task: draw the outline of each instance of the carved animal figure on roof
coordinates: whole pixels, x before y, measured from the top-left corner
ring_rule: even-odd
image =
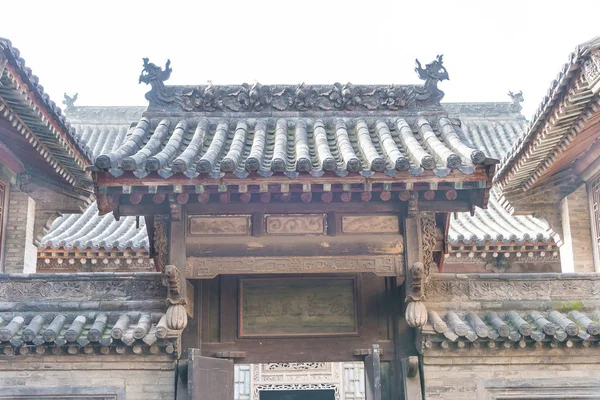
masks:
[[[516,112],[520,112],[522,108],[521,104],[524,100],[523,92],[521,90],[517,93],[513,93],[512,91],[508,91],[508,96],[511,98],[513,107],[516,111]]]
[[[74,104],[78,97],[78,93],[75,93],[72,97],[64,93],[64,100],[61,102],[66,106],[66,110],[68,111],[74,109]]]
[[[425,80],[423,89],[415,87],[415,91],[417,91],[417,100],[425,101],[431,98],[439,102],[444,97],[444,92],[437,88],[438,81],[449,80],[449,75],[446,69],[443,65],[443,55],[438,55],[435,60],[428,64],[422,69],[422,65],[418,59],[416,59],[416,65],[415,70],[418,74],[420,79]]]

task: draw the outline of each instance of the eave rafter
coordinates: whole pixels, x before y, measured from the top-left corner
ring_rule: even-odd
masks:
[[[80,147],[61,111],[43,90],[42,86],[38,84],[38,79],[25,64],[18,51],[8,40],[0,38],[0,110],[13,126],[54,170],[64,180],[73,186],[88,186],[91,182],[91,174],[84,169],[91,163],[89,156]]]

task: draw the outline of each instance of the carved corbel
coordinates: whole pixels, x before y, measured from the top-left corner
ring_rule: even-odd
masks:
[[[423,302],[425,299],[424,287],[425,271],[424,263],[418,262],[411,266],[407,274],[406,296],[405,301],[406,303],[405,318],[410,327],[422,327],[427,321],[427,311]]]
[[[171,218],[174,221],[181,221],[182,219],[182,204],[178,203],[176,197],[177,196],[169,196],[169,206]]]
[[[158,270],[164,272],[167,264],[168,250],[168,231],[169,215],[155,215],[153,225],[154,229],[153,236],[152,256]]]
[[[164,274],[165,282],[168,289],[167,302],[168,308],[166,314],[167,325],[169,329],[178,330],[183,330],[187,325],[187,312],[185,306],[187,304],[187,300],[183,295],[183,290],[180,272],[174,265],[166,265]]]
[[[435,229],[436,227],[435,212],[421,212],[420,216],[422,236],[423,254],[423,262],[425,270],[425,276],[427,279],[431,267],[434,263],[434,250],[436,243],[436,236]]]

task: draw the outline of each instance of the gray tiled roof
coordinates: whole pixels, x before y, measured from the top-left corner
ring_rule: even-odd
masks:
[[[484,313],[453,311],[436,312],[430,310],[428,323],[423,328],[424,344],[425,348],[449,348],[451,343],[463,347],[469,342],[474,348],[483,345],[487,347],[539,347],[546,343],[551,347],[556,347],[558,343],[571,347],[576,342],[597,342],[600,338],[600,310],[593,310],[588,312],[572,311],[568,312],[535,310],[507,310],[500,312],[489,311]]]
[[[498,202],[495,192],[491,191],[487,209],[477,208],[473,216],[468,212],[457,213],[451,217],[448,233],[448,241],[454,245],[463,244],[470,245],[489,243],[494,244],[499,243],[512,244],[535,243],[545,243],[558,242],[558,237],[546,221],[528,215],[518,216],[513,215]]]
[[[92,182],[85,168],[90,160],[90,155],[78,141],[74,130],[70,126],[60,108],[49,96],[45,91],[38,78],[26,64],[19,51],[9,40],[0,37],[0,95],[5,101],[0,107],[2,114],[20,134],[26,138],[31,145],[48,163],[58,173],[71,184],[88,184]]]
[[[63,248],[68,250],[75,249],[102,249],[107,250],[116,249],[120,250],[131,249],[135,250],[142,249],[149,250],[149,243],[144,218],[139,218],[139,227],[135,216],[122,217],[118,222],[111,213],[99,217],[96,201],[82,214],[66,214],[54,221],[49,231],[40,241],[39,249],[56,249]]]
[[[135,230],[135,217],[121,217],[120,221],[114,221],[113,215],[98,216],[95,203],[83,215],[65,215],[54,222],[49,232],[41,241],[41,247],[49,249],[63,247],[68,248],[87,249],[102,248],[107,249],[140,248],[149,249],[143,217],[139,228]],[[452,217],[449,232],[449,241],[453,244],[473,244],[485,242],[491,243],[513,241],[518,243],[528,240],[552,242],[555,236],[544,221],[528,216],[513,216],[498,203],[493,192],[490,197],[488,210],[477,209],[474,216],[464,213],[457,213],[457,218]],[[452,103],[444,105],[451,117],[460,117],[462,134],[466,135],[476,148],[480,148],[492,158],[501,158],[517,135],[521,134],[526,124],[524,118],[511,103]],[[77,134],[93,151],[95,155],[116,150],[124,141],[124,133],[129,129],[131,120],[138,120],[143,111],[140,107],[78,107],[69,112],[69,118],[77,130]]]
[[[597,52],[600,48],[600,37],[597,37],[577,47],[574,52],[570,54],[568,62],[563,65],[556,79],[552,83],[525,131],[515,140],[498,167],[494,180],[504,191],[519,193],[532,187],[537,181],[553,165],[553,161],[565,150],[578,134],[587,119],[594,113],[590,111],[596,109],[600,103],[600,99],[594,93],[582,71],[588,62],[592,52]]]
[[[49,353],[58,354],[119,354],[130,353],[143,355],[144,354],[174,353],[177,339],[177,334],[167,328],[165,315],[161,313],[139,312],[89,312],[17,312],[0,314],[0,346],[4,355],[22,354],[20,355]]]
[[[191,178],[206,173],[216,180],[226,173],[232,173],[240,179],[254,173],[264,177],[282,173],[292,180],[305,172],[317,177],[331,171],[342,177],[355,171],[369,177],[375,172],[382,172],[391,177],[402,171],[408,171],[413,175],[420,175],[425,169],[432,170],[439,176],[445,176],[453,170],[459,170],[466,174],[472,173],[477,165],[486,161],[486,155],[465,140],[458,126],[447,118],[374,118],[324,119],[293,118],[273,120],[265,119],[186,120],[165,118],[159,121],[143,118],[131,129],[125,142],[115,150],[102,152],[96,159],[95,164],[98,169],[107,169],[116,177],[126,171],[133,171],[139,178],[155,172],[164,177],[180,173]]]

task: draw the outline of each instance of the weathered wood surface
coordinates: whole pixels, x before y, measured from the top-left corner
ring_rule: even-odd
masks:
[[[208,357],[201,357],[199,349],[189,349],[187,380],[188,398],[191,400],[230,400],[234,398],[234,366],[233,361]]]
[[[240,304],[239,319],[240,337],[302,336],[357,335],[356,283],[354,278],[336,278],[270,279],[250,279],[240,280]]]

